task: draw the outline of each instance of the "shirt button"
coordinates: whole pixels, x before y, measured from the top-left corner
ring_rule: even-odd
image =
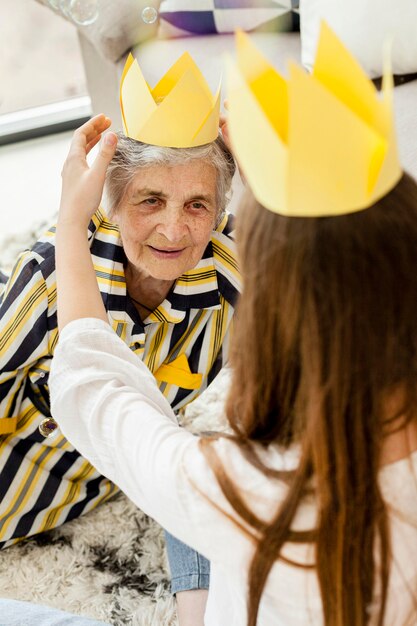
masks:
[[[58,424],[53,418],[49,417],[44,419],[43,419],[39,425],[39,432],[46,438],[50,438],[56,435],[58,431]]]

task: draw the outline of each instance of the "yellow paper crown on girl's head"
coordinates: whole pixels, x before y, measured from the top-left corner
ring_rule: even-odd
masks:
[[[214,97],[211,92],[204,77],[189,54],[185,52],[168,71],[153,89],[149,87],[136,60],[129,54],[122,75],[120,89],[120,102],[123,126],[125,135],[145,143],[161,146],[182,148],[198,146],[212,142],[217,138],[219,130],[220,88]]]
[[[288,81],[281,77],[245,34],[240,32],[236,36],[237,62],[229,60],[228,84],[229,128],[234,153],[257,200],[267,209],[286,216],[313,217],[347,214],[367,208],[393,188],[402,174],[397,152],[392,109],[392,80],[389,72],[385,72],[382,98],[379,98],[373,83],[367,78],[360,66],[327,25],[323,23],[313,73],[309,75],[296,65],[291,63]]]

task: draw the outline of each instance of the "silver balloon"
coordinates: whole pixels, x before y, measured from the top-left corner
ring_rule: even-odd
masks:
[[[148,24],[152,24],[156,22],[158,18],[158,11],[153,7],[147,6],[149,7],[144,7],[141,14],[143,22],[147,23]]]
[[[60,8],[60,0],[48,0],[48,4],[55,10],[59,10]]]
[[[98,5],[98,0],[71,0],[69,6],[68,13],[70,18],[78,25],[87,26],[93,24],[97,19],[99,14]]]

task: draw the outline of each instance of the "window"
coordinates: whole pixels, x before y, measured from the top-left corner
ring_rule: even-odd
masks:
[[[33,0],[0,0],[0,144],[75,127],[84,119],[90,115],[90,105],[76,29],[54,12]]]

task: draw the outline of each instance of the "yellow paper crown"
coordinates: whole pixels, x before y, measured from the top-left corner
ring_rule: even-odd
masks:
[[[353,57],[327,25],[323,23],[313,72],[310,76],[292,62],[287,81],[281,77],[245,34],[240,31],[236,36],[237,62],[229,60],[228,82],[229,120],[230,135],[235,155],[256,198],[267,209],[286,216],[314,217],[344,214],[367,208],[393,188],[401,176],[393,123],[392,98],[392,79],[389,71],[384,74],[383,97],[379,99],[376,89]]]
[[[202,145],[214,141],[218,135],[220,103],[220,86],[217,93],[213,96],[204,77],[189,54],[184,52],[153,89],[149,87],[136,60],[129,54],[122,75],[120,89],[120,102],[123,126],[125,135],[145,143],[161,146],[182,148]]]

